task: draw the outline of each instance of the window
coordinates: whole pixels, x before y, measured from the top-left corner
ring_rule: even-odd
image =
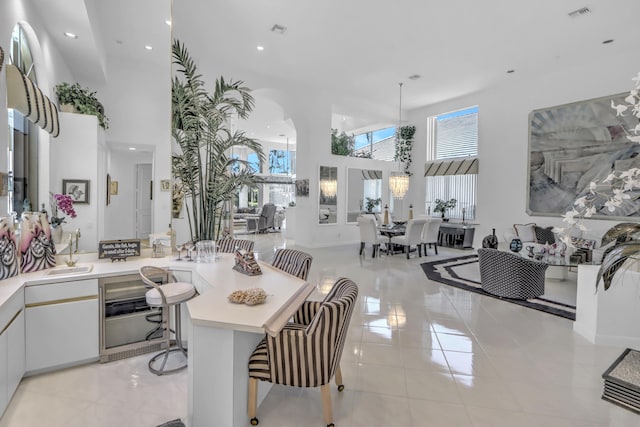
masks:
[[[236,174],[240,172],[240,163],[236,161],[234,161],[231,166],[231,172],[236,173]],[[237,160],[239,159],[239,155],[235,154],[232,154],[230,159]]]
[[[393,161],[395,150],[395,137],[396,127],[389,127],[356,135],[354,136],[354,156],[369,158],[380,160]]]
[[[247,157],[247,163],[248,161],[250,167],[253,169],[254,173],[260,173],[261,170],[260,165],[260,161],[258,156],[259,155],[254,152],[250,152]]]
[[[275,150],[269,150],[269,174],[295,174],[295,151]]]
[[[428,160],[436,160],[457,159],[472,156],[477,156],[478,152],[478,106],[436,116],[429,118],[430,134],[427,150]],[[436,199],[449,200],[453,198],[457,200],[456,207],[447,211],[447,217],[462,219],[464,210],[464,219],[475,219],[477,187],[477,173],[459,175],[433,176],[426,176],[426,202],[425,211],[433,212]]]

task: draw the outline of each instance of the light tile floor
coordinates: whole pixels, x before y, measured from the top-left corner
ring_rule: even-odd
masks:
[[[332,391],[336,427],[376,426],[483,427],[567,427],[640,426],[640,416],[601,400],[602,386],[601,374],[624,349],[592,345],[572,331],[571,321],[428,281],[419,264],[435,257],[431,251],[428,257],[407,259],[401,255],[373,260],[369,249],[364,260],[358,257],[356,244],[342,247],[308,250],[314,257],[309,280],[318,285],[319,295],[340,276],[352,278],[359,286],[360,294],[343,354],[342,367],[346,389],[341,393]],[[0,423],[0,427],[71,426],[154,426],[174,418],[187,419],[187,372],[160,378],[147,372],[148,355],[117,362],[88,365],[24,379]],[[260,426],[323,426],[320,391],[275,386],[258,410]],[[278,233],[257,236],[256,248],[261,259],[269,261],[275,248],[288,245]],[[456,256],[466,252],[442,249],[438,258]]]

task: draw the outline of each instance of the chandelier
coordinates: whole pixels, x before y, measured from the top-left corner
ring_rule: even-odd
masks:
[[[408,191],[409,183],[409,176],[405,174],[395,172],[390,174],[389,181],[389,188],[392,193],[394,198],[398,199],[402,199]]]
[[[402,199],[406,194],[408,190],[409,184],[409,175],[402,173],[398,172],[390,173],[389,182],[389,187],[392,193],[394,198],[398,199]],[[399,119],[397,128],[396,133],[396,144],[400,138],[401,131],[402,115],[402,87],[403,83],[399,83]]]
[[[337,180],[335,179],[327,179],[323,178],[320,183],[320,188],[324,196],[327,197],[331,198],[336,196],[337,192]]]

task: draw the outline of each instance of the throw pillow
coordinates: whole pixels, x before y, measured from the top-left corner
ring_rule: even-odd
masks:
[[[536,242],[536,237],[534,229],[536,225],[535,223],[530,223],[526,224],[514,224],[514,228],[516,233],[522,242]]]
[[[551,244],[555,244],[555,235],[552,231],[553,227],[549,227],[545,228],[537,226],[534,226],[534,230],[536,238],[537,243],[546,244],[546,243]]]

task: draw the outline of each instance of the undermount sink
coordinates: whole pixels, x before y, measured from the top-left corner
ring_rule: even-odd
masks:
[[[91,265],[80,265],[82,266],[66,267],[60,267],[49,270],[45,275],[65,275],[76,274],[87,273],[91,271],[93,266]]]

